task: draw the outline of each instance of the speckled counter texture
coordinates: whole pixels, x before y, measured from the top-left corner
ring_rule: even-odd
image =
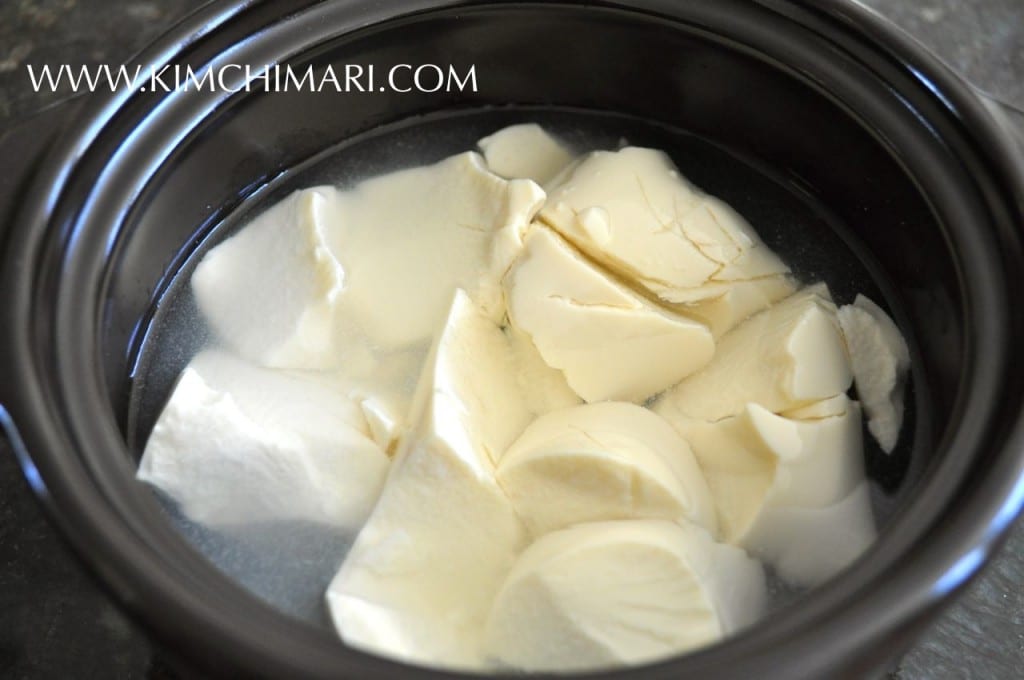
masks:
[[[93,584],[42,516],[7,448],[0,445],[0,678],[173,678],[177,677],[134,624],[130,623]],[[119,64],[198,4],[195,0],[104,1],[100,0],[0,0],[0,131],[67,95],[32,93],[25,70],[25,63]],[[1018,526],[999,556],[892,671],[892,676],[902,680],[964,678],[983,680],[1024,678],[1024,527]],[[867,0],[867,4],[895,21],[940,55],[954,68],[995,97],[1024,109],[1024,0]]]

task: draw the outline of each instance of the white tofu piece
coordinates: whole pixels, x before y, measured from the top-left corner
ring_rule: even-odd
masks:
[[[487,621],[487,651],[504,665],[527,672],[570,672],[604,670],[628,664],[648,663],[706,646],[752,622],[762,612],[766,586],[761,566],[738,548],[715,543],[704,530],[687,523],[678,524],[660,520],[640,520],[584,524],[543,536],[523,553],[503,584]]]
[[[346,288],[337,301],[339,320],[359,328],[380,351],[392,351],[430,342],[457,288],[465,289],[493,320],[500,321],[505,311],[500,281],[522,245],[522,235],[545,197],[540,187],[528,180],[507,181],[488,171],[480,154],[468,151],[432,165],[394,172],[368,180],[341,194],[339,226],[331,231],[331,248],[346,269]]]
[[[527,235],[523,253],[504,279],[510,322],[529,336],[547,364],[562,371],[570,387],[586,401],[620,400],[641,402],[704,366],[714,353],[714,342],[707,326],[658,307],[598,270],[549,229],[537,224]]]
[[[560,142],[535,122],[508,126],[480,140],[478,144],[491,171],[498,175],[510,179],[529,179],[543,186],[555,177],[574,160],[573,154]]]
[[[678,227],[700,249],[701,253],[717,264],[718,268],[709,278],[709,282],[738,282],[788,274],[790,268],[763,243],[754,228],[732,207],[716,197],[701,193],[699,207],[678,218]],[[665,300],[674,301],[689,298],[693,294],[680,291],[678,297],[670,293],[664,294]]]
[[[887,454],[892,452],[898,440],[904,413],[904,391],[906,376],[910,366],[910,354],[906,343],[896,324],[878,305],[863,295],[857,295],[853,304],[841,307],[838,312],[838,319],[843,331],[850,354],[854,383],[868,419],[868,430]]]
[[[848,567],[869,548],[877,536],[871,509],[869,484],[862,480],[849,494],[833,503],[819,507],[767,507],[759,524],[764,528],[751,537],[751,551],[772,565],[779,578],[795,587],[814,587],[828,580]]]
[[[390,460],[368,434],[368,426],[358,405],[329,376],[262,369],[222,352],[206,352],[198,355],[183,373],[148,439],[137,476],[168,494],[191,520],[209,526],[226,526],[278,520],[306,520],[355,531],[369,515],[383,484]]]
[[[754,279],[788,273],[786,265],[762,243],[753,228],[724,202],[705,194],[684,179],[664,152],[628,146],[615,152],[597,151],[586,156],[554,184],[538,217],[593,259],[670,303],[690,303],[721,294],[721,288],[710,284]]]
[[[776,567],[781,577],[797,586],[814,585],[830,577],[854,559],[874,538],[873,516],[866,494],[851,499],[851,495],[864,481],[860,407],[844,395],[835,399],[846,403],[841,415],[798,421],[773,414],[756,404],[749,404],[741,414],[715,422],[689,422],[680,427],[705,475],[716,503],[723,541],[744,547]],[[793,522],[818,536],[833,533],[850,538],[848,547],[837,553],[833,541],[813,541],[809,533],[798,540]]]
[[[746,320],[721,338],[712,361],[699,372],[687,378],[661,396],[653,408],[672,423],[689,420],[714,421],[741,412],[749,402],[756,403],[773,412],[781,412],[844,393],[850,386],[852,379],[845,347],[833,305],[824,286],[815,286],[803,290]]]
[[[260,365],[336,371],[364,400],[378,439],[389,448],[401,433],[407,399],[393,391],[391,385],[415,380],[420,366],[409,366],[400,357],[428,348],[457,284],[467,288],[492,319],[501,320],[506,312],[501,280],[522,247],[522,237],[545,194],[530,180],[506,181],[487,171],[479,154],[465,153],[427,167],[396,172],[372,179],[342,193],[328,186],[298,192],[256,218],[249,226],[212,250],[199,265],[191,283],[204,316],[226,345]],[[397,377],[392,366],[396,359],[411,372]]]
[[[556,410],[577,405],[582,401],[567,383],[563,373],[545,363],[539,352],[528,335],[511,325],[504,329],[510,345],[517,378],[517,382],[532,415],[537,416]]]
[[[754,314],[791,295],[797,290],[796,284],[787,275],[777,275],[762,278],[730,283],[710,283],[701,288],[702,293],[717,290],[723,291],[713,297],[706,297],[696,302],[674,304],[669,307],[679,313],[697,320],[708,326],[716,341],[737,325]]]
[[[331,187],[319,187],[296,192],[260,215],[239,232],[210,250],[198,265],[191,279],[192,289],[203,316],[222,342],[242,356],[260,365],[283,368],[318,369],[333,366],[336,360],[331,338],[334,304],[344,287],[345,273],[327,245],[327,232],[337,220],[337,191]]]
[[[499,323],[504,322],[507,316],[507,307],[503,285],[503,280],[525,247],[525,237],[531,227],[531,219],[541,207],[546,196],[539,186],[528,180],[513,180],[508,183],[506,208],[501,218],[501,226],[492,236],[489,260],[483,273],[470,290],[474,299],[491,320]]]
[[[714,533],[716,529],[715,508],[706,482],[687,443],[661,418],[645,408],[626,402],[604,402],[577,406],[548,413],[533,421],[500,459],[496,477],[534,537],[571,525],[594,521],[628,519],[686,519]]]
[[[513,508],[494,478],[494,462],[528,423],[529,413],[519,396],[508,342],[497,325],[485,317],[462,290],[457,292],[440,336],[428,360],[414,401],[411,434],[403,439],[381,498],[328,590],[327,601],[335,625],[347,644],[414,663],[467,670],[482,667],[482,632],[489,608],[500,583],[525,543],[525,531]]]
[[[370,435],[389,455],[394,452],[398,442],[407,430],[409,413],[417,379],[421,371],[429,348],[423,348],[385,354],[375,356],[368,371],[351,375],[346,367],[337,372],[340,379],[350,385],[349,390],[353,400],[357,402],[368,424]]]

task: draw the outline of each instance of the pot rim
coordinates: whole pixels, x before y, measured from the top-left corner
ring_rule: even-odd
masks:
[[[217,653],[228,652],[226,659],[256,674],[288,671],[251,627],[244,636],[218,608],[195,594],[208,590],[170,567],[118,514],[115,507],[92,483],[90,472],[81,462],[53,452],[76,449],[72,432],[52,426],[65,423],[59,396],[39,372],[31,309],[38,249],[26,235],[67,227],[53,222],[54,212],[80,160],[135,92],[122,91],[97,96],[74,126],[56,140],[36,176],[15,228],[26,244],[9,242],[0,281],[18,296],[4,318],[8,320],[0,360],[12,363],[0,385],[0,420],[37,495],[78,552],[120,601],[162,639],[182,646],[218,668]],[[974,475],[961,504],[947,513],[945,528],[918,537],[919,558],[893,567],[888,573],[854,579],[857,573],[866,573],[864,561],[815,592],[816,615],[797,619],[788,629],[799,628],[803,650],[822,649],[825,639],[845,638],[840,646],[849,651],[896,634],[977,573],[1024,504],[1024,423],[1018,416],[1010,432],[1003,432],[997,464]],[[966,83],[920,45],[869,9],[847,0],[750,0],[796,21],[836,21],[912,71],[971,132],[971,139],[984,150],[1019,220],[1024,212],[1024,166],[1008,135]],[[346,648],[331,637],[293,623],[292,652],[308,654],[303,670],[329,670],[343,659],[359,677],[386,677],[399,670],[428,677],[441,672],[417,669]],[[142,53],[139,64],[160,66],[254,9],[247,0],[224,0],[196,11]],[[760,626],[701,652],[644,668],[653,677],[673,677],[683,670],[710,670],[731,656],[758,658],[755,637],[767,639]],[[395,12],[365,0],[348,3],[376,18],[397,18],[423,9],[480,6],[492,3],[457,0],[414,0]],[[916,493],[910,508],[927,489],[960,482],[947,456]],[[247,612],[267,631],[277,628],[286,617],[251,599]],[[672,4],[658,0],[629,3],[607,0],[594,5],[653,13]],[[794,641],[783,642],[776,637],[778,659],[797,647]],[[299,14],[313,5],[279,4]],[[168,608],[169,617],[154,616],[154,605]],[[598,675],[612,677],[630,673],[628,669]],[[872,630],[849,623],[873,621]],[[18,395],[3,385],[18,385]],[[809,611],[808,601],[796,607]]]

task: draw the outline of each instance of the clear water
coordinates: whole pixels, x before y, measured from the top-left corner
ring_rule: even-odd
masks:
[[[852,233],[792,180],[682,131],[619,115],[562,110],[488,109],[412,119],[353,139],[288,172],[256,193],[213,231],[189,259],[158,300],[148,332],[135,361],[127,430],[129,444],[138,457],[177,376],[195,353],[212,342],[207,328],[198,314],[188,283],[192,270],[208,249],[246,224],[254,216],[296,189],[328,183],[344,186],[381,173],[434,162],[474,147],[478,139],[512,123],[537,121],[579,151],[617,148],[621,141],[666,150],[684,175],[698,186],[733,206],[752,223],[764,241],[784,259],[802,282],[827,281],[837,304],[850,303],[858,292],[889,306],[899,324],[901,316],[880,269]],[[295,617],[329,626],[322,595],[354,538],[312,524],[274,523],[215,531],[190,523],[164,498],[169,517],[202,554],[258,596]],[[878,525],[882,527],[897,501],[896,492],[905,473],[914,439],[916,411],[912,385],[907,394],[907,416],[899,448],[891,455],[883,454],[870,436],[865,436],[865,455]],[[799,595],[777,581],[772,584],[772,599],[777,607]]]

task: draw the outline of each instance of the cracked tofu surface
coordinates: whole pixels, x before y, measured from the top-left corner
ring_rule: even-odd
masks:
[[[711,332],[703,324],[657,306],[595,267],[556,233],[540,224],[535,224],[525,240],[523,253],[504,280],[510,323],[530,337],[546,362],[564,373],[568,385],[587,402],[610,400],[642,402],[707,364],[715,351]]]
[[[597,262],[620,274],[666,302],[691,303],[719,295],[722,289],[711,284],[755,279],[788,273],[788,267],[763,243],[750,225],[725,203],[704,193],[682,177],[666,154],[652,149],[629,146],[614,152],[596,151],[582,158],[552,190],[537,217]]]

